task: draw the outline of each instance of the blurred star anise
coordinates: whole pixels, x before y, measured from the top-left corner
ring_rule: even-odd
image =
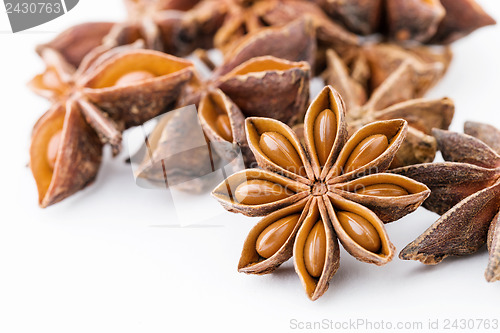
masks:
[[[311,0],[319,5],[335,20],[346,26],[349,30],[362,35],[370,35],[376,33],[381,33],[390,39],[401,42],[410,41],[433,44],[448,44],[469,34],[479,28],[489,25],[495,24],[495,20],[491,17],[473,0]]]
[[[393,162],[393,167],[433,161],[436,151],[436,143],[434,138],[430,136],[432,128],[447,129],[451,122],[454,112],[454,104],[449,98],[430,100],[420,98],[443,76],[451,58],[447,49],[433,51],[425,46],[414,49],[405,49],[395,45],[379,44],[365,46],[357,55],[349,68],[332,49],[327,51],[327,69],[324,75],[326,82],[336,88],[345,98],[347,109],[346,115],[349,125],[349,133],[353,133],[362,126],[374,121],[402,118],[408,121],[410,127],[406,139]]]
[[[58,52],[49,48],[43,49],[42,56],[47,66],[45,72],[33,78],[29,85],[35,92],[49,99],[53,104],[50,110],[41,117],[34,127],[32,135],[30,153],[30,164],[38,189],[40,206],[45,207],[62,200],[91,183],[96,176],[101,160],[102,144],[110,143],[116,156],[121,147],[121,132],[129,127],[138,125],[166,111],[167,107],[172,106],[181,90],[191,77],[193,72],[192,62],[154,51],[136,49],[141,45],[129,45],[108,50],[96,49],[85,57],[77,69],[66,61]]]
[[[252,117],[246,119],[246,128],[249,145],[261,169],[249,169],[233,174],[218,186],[212,194],[227,210],[251,216],[265,216],[250,232],[245,242],[238,268],[240,272],[259,274],[270,273],[293,255],[295,267],[310,300],[316,300],[327,290],[329,282],[339,266],[339,251],[338,238],[348,252],[360,261],[381,265],[390,261],[394,253],[394,247],[388,238],[383,223],[396,220],[416,209],[430,193],[426,186],[405,177],[383,173],[389,166],[406,134],[407,124],[403,119],[376,122],[362,128],[347,141],[347,130],[344,115],[345,107],[340,95],[331,87],[327,85],[310,105],[305,118],[305,143],[303,147],[294,132],[286,125],[273,119]]]
[[[41,55],[47,47],[58,52],[63,59],[73,66],[78,67],[85,56],[95,48],[102,45],[106,48],[130,44],[140,39],[144,40],[146,48],[181,56],[189,54],[197,47],[211,48],[211,38],[206,42],[202,41],[199,33],[196,34],[198,39],[194,45],[191,26],[195,24],[191,20],[192,16],[188,16],[185,11],[193,7],[200,0],[124,0],[127,9],[128,17],[124,22],[94,22],[79,24],[71,27],[64,31],[49,42],[38,46],[36,51]]]
[[[433,131],[443,156],[447,162],[417,165],[394,170],[392,172],[415,179],[427,185],[433,191],[424,204],[426,208],[442,216],[421,235],[401,251],[400,258],[408,260],[418,260],[425,264],[437,264],[448,256],[461,256],[474,253],[487,243],[489,251],[489,262],[485,274],[486,280],[490,282],[500,280],[500,131],[490,125],[469,122],[465,124],[465,135],[436,129]]]

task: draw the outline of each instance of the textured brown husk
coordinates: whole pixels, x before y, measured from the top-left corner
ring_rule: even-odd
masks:
[[[291,62],[268,56],[251,59],[217,80],[216,85],[238,106],[245,116],[270,116],[281,121],[291,124],[302,116],[309,99],[309,86],[310,66],[305,62]],[[258,68],[259,64],[271,63],[270,70],[257,72],[248,71],[245,69]],[[273,68],[273,64],[278,64],[278,67]],[[243,74],[238,74],[243,71],[247,72]],[[264,96],[271,96],[265,99]]]
[[[199,107],[199,115],[200,123],[209,140],[214,143],[213,147],[222,158],[227,161],[231,161],[236,157],[235,154],[240,148],[244,161],[245,165],[249,166],[256,161],[251,152],[247,142],[245,131],[245,118],[237,106],[220,90],[216,89],[205,94],[201,100]],[[233,142],[228,142],[219,134],[214,126],[210,113],[212,107],[210,104],[218,105],[219,109],[226,113],[230,122],[233,138]]]

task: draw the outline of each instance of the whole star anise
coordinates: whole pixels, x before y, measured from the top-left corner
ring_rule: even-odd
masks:
[[[49,99],[53,104],[50,110],[40,118],[34,127],[32,135],[30,153],[30,164],[38,189],[40,207],[46,207],[62,200],[88,185],[96,176],[101,160],[102,144],[110,143],[116,156],[121,147],[121,132],[129,127],[138,125],[166,111],[175,101],[183,85],[189,81],[193,72],[192,62],[154,51],[136,49],[139,45],[132,45],[106,50],[99,48],[88,54],[77,69],[67,62],[57,51],[47,48],[43,51],[42,55],[47,67],[44,73],[36,76],[30,83],[30,87],[37,93]]]
[[[490,282],[500,280],[500,131],[490,125],[469,122],[465,124],[465,134],[454,133],[437,129],[433,131],[444,159],[449,162],[416,165],[394,170],[393,172],[415,179],[428,185],[433,192],[423,205],[428,209],[443,215],[421,235],[401,251],[400,258],[408,260],[418,260],[426,264],[437,264],[448,256],[461,256],[474,253],[487,243],[489,251],[489,262],[485,274],[486,280]]]
[[[265,216],[250,232],[245,242],[238,268],[240,272],[259,274],[270,273],[293,255],[295,267],[310,300],[316,300],[327,290],[329,282],[339,266],[339,251],[338,238],[348,252],[360,261],[381,265],[391,261],[395,250],[387,235],[383,223],[396,220],[416,209],[430,193],[426,186],[408,178],[383,173],[389,166],[406,134],[408,124],[403,120],[381,121],[365,126],[347,140],[347,130],[344,116],[345,106],[339,94],[331,87],[327,85],[310,105],[305,118],[305,146],[301,145],[295,133],[286,125],[273,119],[252,117],[246,119],[247,140],[256,160],[263,169],[249,169],[233,174],[218,186],[211,194],[228,210],[251,216]]]

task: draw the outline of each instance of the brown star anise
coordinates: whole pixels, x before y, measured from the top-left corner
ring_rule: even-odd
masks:
[[[500,131],[490,125],[469,122],[465,124],[465,135],[436,129],[434,133],[443,156],[447,162],[416,165],[394,170],[396,174],[404,175],[424,183],[433,191],[424,204],[425,208],[443,215],[421,235],[401,251],[400,258],[408,260],[418,260],[426,264],[437,264],[448,256],[460,256],[474,253],[487,243],[490,255],[488,266],[485,273],[486,280],[490,282],[500,280]]]
[[[395,45],[380,44],[365,46],[349,68],[332,49],[327,51],[327,70],[324,75],[327,83],[333,85],[344,97],[347,107],[347,118],[349,125],[349,133],[353,133],[362,126],[374,121],[402,118],[409,122],[410,128],[406,139],[393,162],[392,167],[428,162],[434,159],[437,146],[434,138],[430,136],[432,128],[447,129],[451,122],[454,112],[454,104],[449,98],[430,100],[420,98],[443,76],[451,58],[447,49],[434,51],[425,47],[421,47],[414,49],[405,49]],[[371,78],[371,87],[368,87],[368,78]]]
[[[394,253],[394,247],[388,238],[383,223],[396,220],[416,209],[430,193],[427,187],[408,178],[383,173],[389,166],[405,136],[407,129],[406,121],[400,119],[373,123],[362,128],[347,141],[347,130],[344,116],[345,106],[339,94],[332,87],[326,86],[308,108],[305,118],[305,146],[301,145],[295,133],[286,125],[273,119],[252,117],[246,119],[247,141],[261,169],[249,169],[233,174],[218,186],[211,194],[228,210],[251,216],[265,216],[250,232],[245,242],[238,268],[240,272],[259,274],[270,273],[293,255],[295,267],[310,300],[316,300],[327,290],[329,282],[339,266],[339,251],[338,238],[348,252],[360,261],[382,265],[390,261]]]
[[[105,51],[99,48],[88,54],[77,68],[66,62],[57,51],[47,48],[41,53],[47,67],[44,73],[36,76],[30,83],[31,88],[37,93],[49,99],[53,104],[50,110],[39,119],[33,130],[30,152],[30,164],[38,189],[40,207],[46,207],[62,200],[88,185],[95,178],[100,164],[102,144],[111,143],[115,155],[119,152],[121,145],[121,133],[124,129],[141,124],[163,112],[174,103],[183,85],[189,81],[193,72],[192,62],[154,51],[136,49],[141,45],[130,45]]]
[[[391,39],[398,41],[416,41],[421,43],[440,44],[448,44],[469,34],[479,28],[489,25],[495,24],[495,20],[488,15],[474,0],[311,0],[321,6],[332,18],[346,26],[349,30],[359,34],[366,35],[381,33]]]

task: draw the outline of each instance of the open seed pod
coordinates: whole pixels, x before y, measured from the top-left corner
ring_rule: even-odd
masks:
[[[248,146],[244,129],[244,124],[245,118],[237,106],[220,90],[216,89],[205,94],[201,100],[198,111],[201,126],[217,152],[224,160],[229,161],[234,159],[239,151],[241,151],[245,164],[250,166],[255,160]]]
[[[63,200],[93,182],[97,174],[101,161],[102,145],[97,135],[90,126],[86,123],[74,102],[68,100],[67,105],[55,104],[37,123],[33,130],[30,151],[30,166],[37,185],[39,197],[39,205],[43,208]]]
[[[329,282],[338,269],[340,261],[340,252],[337,238],[328,214],[322,200],[318,199],[312,199],[310,207],[306,210],[307,214],[297,234],[293,249],[294,261],[295,269],[302,283],[304,289],[308,297],[313,301],[322,296],[328,288]]]
[[[89,125],[102,144],[110,143],[114,156],[121,150],[122,130],[140,124],[166,111],[168,106],[173,104],[181,87],[191,79],[193,67],[190,62],[154,51],[137,50],[137,44],[110,49],[105,47],[97,47],[83,59],[78,69],[68,63],[60,53],[50,48],[44,49],[42,55],[47,65],[47,70],[42,74],[37,76],[30,82],[30,86],[34,91],[51,100],[64,113],[69,114],[70,110],[64,110],[71,106],[71,114],[77,113],[85,121],[73,123],[73,127],[80,126],[79,130],[71,129],[76,133],[87,133]],[[33,136],[32,147],[45,146],[46,142],[43,136]],[[47,121],[39,121],[36,125],[37,131],[44,131],[38,127],[51,126]],[[75,145],[72,149],[81,149],[83,155],[88,148],[85,144]],[[66,177],[78,177],[78,171],[67,169],[69,173]],[[72,194],[78,190],[78,186],[74,186],[65,196]],[[56,200],[48,200],[43,207],[56,202]],[[75,157],[70,157],[65,163],[72,163]],[[93,172],[97,172],[98,162]],[[93,137],[90,133],[85,135]]]
[[[192,77],[193,65],[189,61],[153,51],[142,50],[131,53],[118,55],[103,63],[91,74],[82,80],[83,93],[89,100],[109,114],[112,119],[123,121],[127,128],[141,124],[163,112],[165,108],[174,103],[182,87]]]
[[[306,204],[310,203],[306,200],[302,200],[297,203],[283,209],[270,214],[264,218],[256,225],[252,229],[249,233],[245,241],[238,267],[239,272],[255,274],[267,274],[272,272],[284,262],[291,258],[293,253],[293,247],[295,236],[305,218]]]
[[[312,21],[307,18],[301,18],[279,27],[275,27],[263,28],[247,35],[231,46],[225,54],[223,63],[216,71],[214,75],[218,76],[226,74],[239,65],[253,58],[267,55],[291,61],[306,61],[312,66],[314,62],[314,58],[316,49],[315,36],[315,31],[312,25]]]
[[[361,261],[378,265],[383,265],[390,261],[394,255],[395,248],[389,240],[382,222],[372,211],[363,206],[339,197],[332,193],[328,194],[329,200],[325,200],[326,206],[332,219],[332,223],[336,234],[343,246],[352,256]]]
[[[383,173],[371,175],[345,183],[332,185],[332,191],[349,201],[353,201],[370,209],[385,223],[391,222],[399,219],[405,215],[410,211],[416,210],[420,205],[430,194],[430,190],[423,184],[405,177],[398,177],[398,175],[388,174]]]
[[[406,134],[407,125],[404,119],[378,122],[363,127],[348,140],[344,116],[345,107],[341,97],[332,87],[326,86],[310,105],[305,116],[303,146],[293,130],[275,119],[251,117],[246,119],[246,129],[248,143],[261,169],[248,169],[232,175],[219,185],[211,194],[228,210],[251,216],[266,216],[252,231],[246,242],[239,268],[248,273],[262,273],[271,271],[289,257],[290,243],[294,243],[294,259],[296,270],[309,297],[314,301],[327,290],[328,283],[338,267],[338,237],[346,249],[359,260],[380,265],[389,261],[393,255],[393,248],[388,239],[381,220],[376,213],[383,211],[384,221],[392,221],[416,209],[430,193],[427,187],[404,177],[399,178],[379,173],[387,170]],[[258,253],[264,247],[273,249],[272,253]],[[359,184],[365,186],[367,192],[359,194]],[[378,241],[378,247],[367,245],[370,240]],[[295,214],[295,219],[286,219],[291,213]],[[354,230],[362,230],[358,235]]]
[[[309,88],[310,66],[305,62],[292,62],[269,56],[265,56],[252,59],[235,68],[230,72],[216,80],[216,84],[240,109],[245,116],[268,116],[290,124],[301,118],[309,98]]]

